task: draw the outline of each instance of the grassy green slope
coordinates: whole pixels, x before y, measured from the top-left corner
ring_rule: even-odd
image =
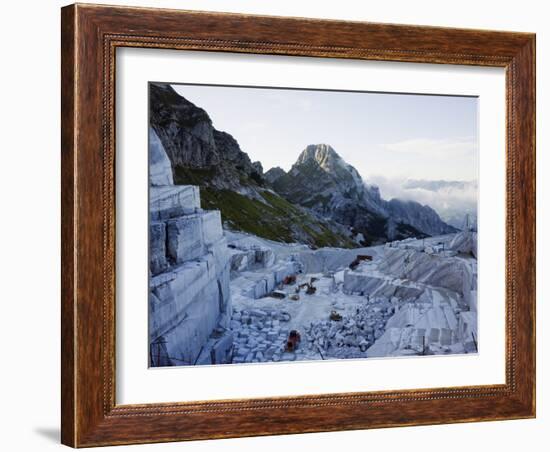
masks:
[[[259,201],[228,190],[216,190],[209,187],[201,187],[201,202],[204,209],[217,209],[221,211],[222,219],[231,229],[247,232],[271,240],[290,243],[305,240],[305,242],[315,247],[331,246],[348,247],[355,246],[348,238],[334,232],[305,212],[297,208],[279,196],[267,191],[261,192],[266,202]]]
[[[200,186],[201,205],[205,209],[217,209],[221,211],[222,221],[233,230],[248,232],[261,237],[276,241],[289,243],[296,242],[306,243],[315,247],[331,246],[352,248],[358,246],[347,237],[332,230],[323,223],[302,209],[298,208],[280,196],[256,186],[257,191],[261,194],[265,202],[259,201],[229,190],[218,190],[207,184],[212,175],[212,170],[195,169],[176,167],[174,174],[174,183],[179,184],[191,184]]]

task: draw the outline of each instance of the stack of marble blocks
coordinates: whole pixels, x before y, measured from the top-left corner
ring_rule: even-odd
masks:
[[[225,361],[229,360],[231,341],[226,337],[221,341],[212,340],[217,330],[222,331],[228,324],[231,311],[229,286],[230,274],[230,262],[226,240],[223,235],[220,212],[201,210],[199,189],[195,186],[150,186],[149,269],[150,276],[149,327],[150,344],[162,343],[169,361],[163,360],[162,365],[213,364],[215,360]],[[222,351],[212,349],[218,341],[228,346]]]

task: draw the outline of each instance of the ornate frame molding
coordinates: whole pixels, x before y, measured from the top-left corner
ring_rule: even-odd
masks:
[[[288,18],[85,5],[77,4],[62,8],[62,416],[62,442],[73,447],[352,429],[534,417],[535,410],[535,37],[531,34]],[[115,402],[115,168],[115,68],[117,47],[140,47],[289,55],[504,67],[506,71],[507,139],[506,199],[506,384],[498,385],[218,401],[119,406]]]

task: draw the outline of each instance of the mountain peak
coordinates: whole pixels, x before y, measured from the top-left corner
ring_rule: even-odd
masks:
[[[315,162],[320,166],[324,168],[328,167],[337,161],[341,161],[342,159],[337,153],[330,145],[326,144],[311,144],[306,147],[302,152],[298,158],[297,163],[298,165],[310,162]]]

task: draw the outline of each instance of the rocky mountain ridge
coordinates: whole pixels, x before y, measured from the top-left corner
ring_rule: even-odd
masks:
[[[391,239],[437,235],[456,232],[456,229],[444,223],[433,209],[413,201],[404,201],[397,199],[387,201],[382,199],[377,186],[365,184],[356,169],[344,161],[331,146],[324,144],[308,145],[287,174],[280,169],[267,171],[275,191],[291,202],[308,208],[320,215],[351,227],[358,234],[362,234],[369,242],[375,239]]]
[[[260,162],[253,162],[230,134],[216,129],[206,111],[179,95],[169,84],[151,83],[149,87],[150,97],[150,125],[163,146],[171,163],[174,183],[178,185],[195,185],[200,187],[201,201],[206,209],[220,209],[225,228],[243,231],[276,241],[305,243],[315,248],[324,246],[353,247],[412,237],[421,237],[455,231],[440,219],[432,209],[414,202],[386,201],[381,199],[378,187],[366,185],[355,168],[347,163],[328,145],[310,145],[301,153],[292,169],[287,173],[280,168],[273,168],[265,173]]]

